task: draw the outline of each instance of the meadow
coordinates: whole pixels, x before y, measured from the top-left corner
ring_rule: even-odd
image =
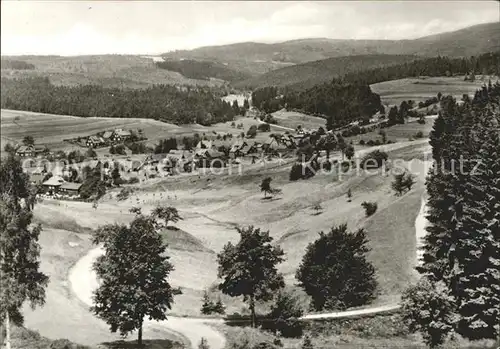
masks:
[[[66,139],[89,136],[98,132],[119,128],[137,130],[141,128],[146,139],[146,145],[154,146],[161,139],[175,137],[179,140],[185,136],[192,136],[196,132],[201,136],[206,135],[208,139],[216,138],[218,134],[222,135],[229,133],[236,137],[245,132],[253,125],[259,125],[259,121],[252,118],[240,117],[236,118],[235,123],[244,125],[241,129],[232,126],[232,122],[220,123],[209,126],[205,126],[197,124],[181,125],[180,126],[150,119],[128,118],[107,118],[103,117],[93,118],[86,118],[62,115],[47,114],[1,109],[1,124],[0,137],[2,149],[6,143],[19,144],[26,135],[31,135],[35,140],[36,144],[46,145],[52,150],[63,150],[67,151],[78,149],[83,150],[87,149],[62,141]],[[270,132],[259,133],[255,139],[261,142],[265,141],[269,136]],[[98,153],[106,154],[109,148],[99,148]],[[283,132],[279,127],[273,129]]]
[[[387,81],[370,85],[373,92],[379,94],[384,104],[389,105],[400,105],[403,100],[409,100],[422,101],[434,97],[440,92],[444,95],[451,95],[460,100],[464,94],[473,95],[475,91],[488,82],[488,77],[476,76],[475,82],[464,81],[464,76],[458,76],[454,77],[431,77],[409,78]]]

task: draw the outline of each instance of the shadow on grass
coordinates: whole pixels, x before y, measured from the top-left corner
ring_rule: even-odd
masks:
[[[172,349],[181,349],[185,347],[179,342],[173,342],[169,340],[159,339],[154,340],[143,340],[143,345],[139,346],[136,340],[129,341],[125,341],[121,340],[112,342],[105,342],[101,344],[101,348],[112,349]]]
[[[279,200],[283,199],[280,197],[264,197],[266,198],[261,198],[261,201],[265,201],[270,202]]]

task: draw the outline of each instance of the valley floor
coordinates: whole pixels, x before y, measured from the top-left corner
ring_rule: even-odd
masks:
[[[102,342],[117,340],[118,336],[111,335],[106,325],[91,315],[86,304],[75,296],[68,276],[73,265],[92,248],[88,232],[102,224],[117,222],[125,223],[133,219],[128,209],[138,205],[145,212],[159,204],[176,206],[184,219],[176,224],[179,230],[164,233],[175,269],[170,278],[171,285],[182,288],[183,295],[176,296],[171,316],[185,316],[198,317],[203,291],[208,289],[215,294],[213,287],[217,281],[216,255],[227,241],[237,241],[236,225],[253,225],[268,230],[286,252],[286,262],[279,267],[285,275],[288,287],[300,294],[305,305],[309,302],[308,297],[295,286],[294,274],[308,243],[316,239],[318,232],[327,230],[336,224],[347,223],[350,229],[363,227],[367,230],[372,250],[369,257],[376,267],[380,286],[380,295],[372,306],[396,304],[402,289],[414,280],[415,250],[416,241],[414,223],[419,210],[423,191],[423,174],[411,192],[401,197],[395,197],[390,187],[392,176],[379,173],[356,173],[339,177],[331,174],[320,174],[306,181],[290,182],[288,178],[291,162],[261,168],[253,167],[240,174],[219,176],[207,174],[162,179],[151,183],[138,185],[132,197],[124,201],[117,201],[115,197],[119,189],[108,193],[95,209],[88,203],[68,201],[45,200],[35,206],[35,217],[45,228],[41,235],[42,253],[42,269],[51,276],[45,307],[26,311],[26,325],[51,338],[66,338],[79,343],[94,345]],[[428,148],[425,140],[384,146],[391,156],[401,156],[403,161],[410,160],[423,154]],[[162,338],[186,343],[186,337],[178,334],[173,323],[174,331],[155,326],[148,329],[144,335],[147,339]],[[283,189],[283,194],[271,200],[263,200],[258,185],[267,175],[273,178],[272,186]],[[229,315],[234,312],[247,313],[247,308],[241,300],[222,297]],[[360,205],[362,201],[377,201],[380,210],[367,220]],[[422,161],[404,162],[415,172],[423,172]],[[322,214],[314,214],[311,208],[318,201],[323,208]],[[77,278],[72,284],[87,285],[90,280]],[[348,202],[345,194],[349,188],[353,193],[352,201]],[[265,310],[267,305],[261,305],[260,310]],[[360,156],[369,149],[358,152]]]

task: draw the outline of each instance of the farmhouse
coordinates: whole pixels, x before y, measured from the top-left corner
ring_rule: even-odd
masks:
[[[28,146],[22,145],[24,146],[20,146],[16,151],[16,154],[21,157],[34,157],[36,153],[35,154],[35,150],[34,146]]]
[[[113,135],[113,131],[105,131],[102,136],[102,140],[103,139],[105,143],[107,143],[111,142],[111,140]]]
[[[116,142],[122,142],[130,138],[131,136],[131,135],[130,131],[125,130],[121,129],[116,129],[113,134],[113,141]]]
[[[59,176],[55,175],[50,178],[42,184],[46,192],[50,195],[52,195],[58,192],[60,188],[65,182],[63,178]]]
[[[247,142],[243,141],[237,141],[237,142],[233,144],[229,150],[229,157],[233,159],[244,155],[244,153],[242,151],[242,149],[248,145]]]
[[[202,140],[201,142],[200,140],[196,146],[196,149],[208,149],[212,148],[212,142],[207,140]]]
[[[93,148],[101,146],[105,143],[103,138],[96,136],[89,136],[86,143],[87,147],[91,147]]]
[[[59,189],[59,192],[62,193],[72,196],[77,196],[80,194],[80,190],[82,186],[82,184],[80,183],[71,183],[67,182],[67,183],[62,184]]]

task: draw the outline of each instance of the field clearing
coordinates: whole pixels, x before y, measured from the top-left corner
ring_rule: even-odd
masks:
[[[458,99],[462,98],[463,94],[467,94],[471,95],[484,84],[488,84],[488,78],[481,79],[481,76],[476,76],[476,82],[465,81],[463,76],[455,77],[434,77],[408,78],[377,83],[370,86],[373,92],[379,94],[384,104],[395,104],[399,105],[404,100],[408,100],[423,101],[435,96],[440,92],[444,95],[451,95]],[[492,78],[493,83],[499,78]]]
[[[241,129],[231,126],[232,122],[219,123],[209,126],[205,126],[197,124],[181,125],[180,126],[150,119],[132,118],[110,118],[102,117],[88,118],[60,115],[1,109],[1,128],[0,135],[2,150],[5,143],[20,143],[25,135],[30,135],[34,137],[36,144],[46,145],[52,150],[65,149],[63,150],[86,149],[79,146],[63,142],[64,139],[88,136],[98,132],[118,128],[138,130],[142,128],[144,135],[148,138],[145,142],[149,144],[155,144],[161,139],[176,137],[180,140],[184,136],[192,136],[195,132],[201,136],[205,135],[210,139],[215,138],[218,133],[223,134],[230,133],[237,137],[242,132],[246,132],[251,125],[258,125],[259,121],[252,118],[240,117],[235,120],[236,125],[241,123],[245,126]],[[263,133],[259,132],[256,139],[262,142],[268,138],[269,133]],[[97,148],[98,153],[108,153],[108,148]]]
[[[415,138],[415,134],[422,131],[423,138],[427,138],[432,130],[434,121],[433,118],[428,117],[425,124],[420,124],[414,120],[410,120],[412,121],[404,124],[399,124],[386,128],[382,129],[386,134],[386,139],[395,142],[399,142],[408,141],[410,137]],[[360,139],[366,142],[370,140],[378,140],[382,141],[382,137],[379,133],[378,129],[367,133],[349,137],[347,139],[354,142],[354,144],[359,144]]]
[[[305,129],[316,130],[320,127],[326,128],[326,119],[318,117],[312,116],[298,112],[281,110],[272,114],[274,118],[278,121],[278,125],[279,125],[295,129],[300,125]]]

